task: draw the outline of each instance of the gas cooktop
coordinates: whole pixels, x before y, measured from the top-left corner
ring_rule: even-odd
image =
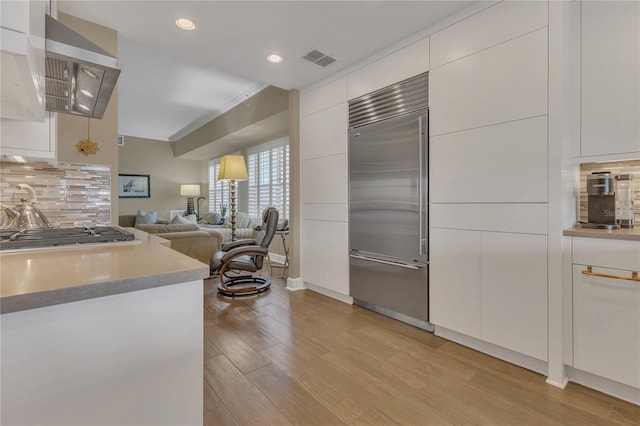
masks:
[[[133,241],[135,237],[132,233],[123,230],[119,228],[106,226],[98,226],[94,227],[74,228],[54,228],[11,230],[8,229],[0,230],[0,251],[27,249],[44,248],[63,246],[114,242]]]

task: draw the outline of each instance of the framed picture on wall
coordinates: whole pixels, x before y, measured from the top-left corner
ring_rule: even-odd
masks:
[[[150,198],[150,175],[126,174],[119,174],[118,190],[119,194],[119,198]]]

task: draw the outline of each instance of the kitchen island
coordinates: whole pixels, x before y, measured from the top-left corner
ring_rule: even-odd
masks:
[[[136,242],[8,253],[0,254],[1,389],[0,424],[83,424],[202,424],[203,330],[202,291],[203,279],[209,276],[209,266],[166,247],[166,241],[136,230]]]

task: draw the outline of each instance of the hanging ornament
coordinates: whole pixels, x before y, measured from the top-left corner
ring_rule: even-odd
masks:
[[[87,139],[80,141],[75,145],[78,151],[86,155],[92,154],[96,154],[99,149],[97,143],[91,140],[90,135],[90,120],[88,117],[87,132],[88,134]]]

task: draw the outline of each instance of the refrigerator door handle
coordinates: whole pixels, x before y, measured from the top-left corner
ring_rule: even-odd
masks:
[[[422,133],[423,125],[423,116],[420,114],[418,121],[418,133],[419,155],[419,160],[418,191],[418,224],[419,222],[418,255],[424,255],[424,240],[423,205],[423,184],[422,180],[423,174],[423,131]]]
[[[421,267],[413,264],[409,264],[387,260],[380,259],[371,257],[353,254],[350,254],[350,257],[363,260],[368,261],[385,264],[415,270],[421,269]]]

